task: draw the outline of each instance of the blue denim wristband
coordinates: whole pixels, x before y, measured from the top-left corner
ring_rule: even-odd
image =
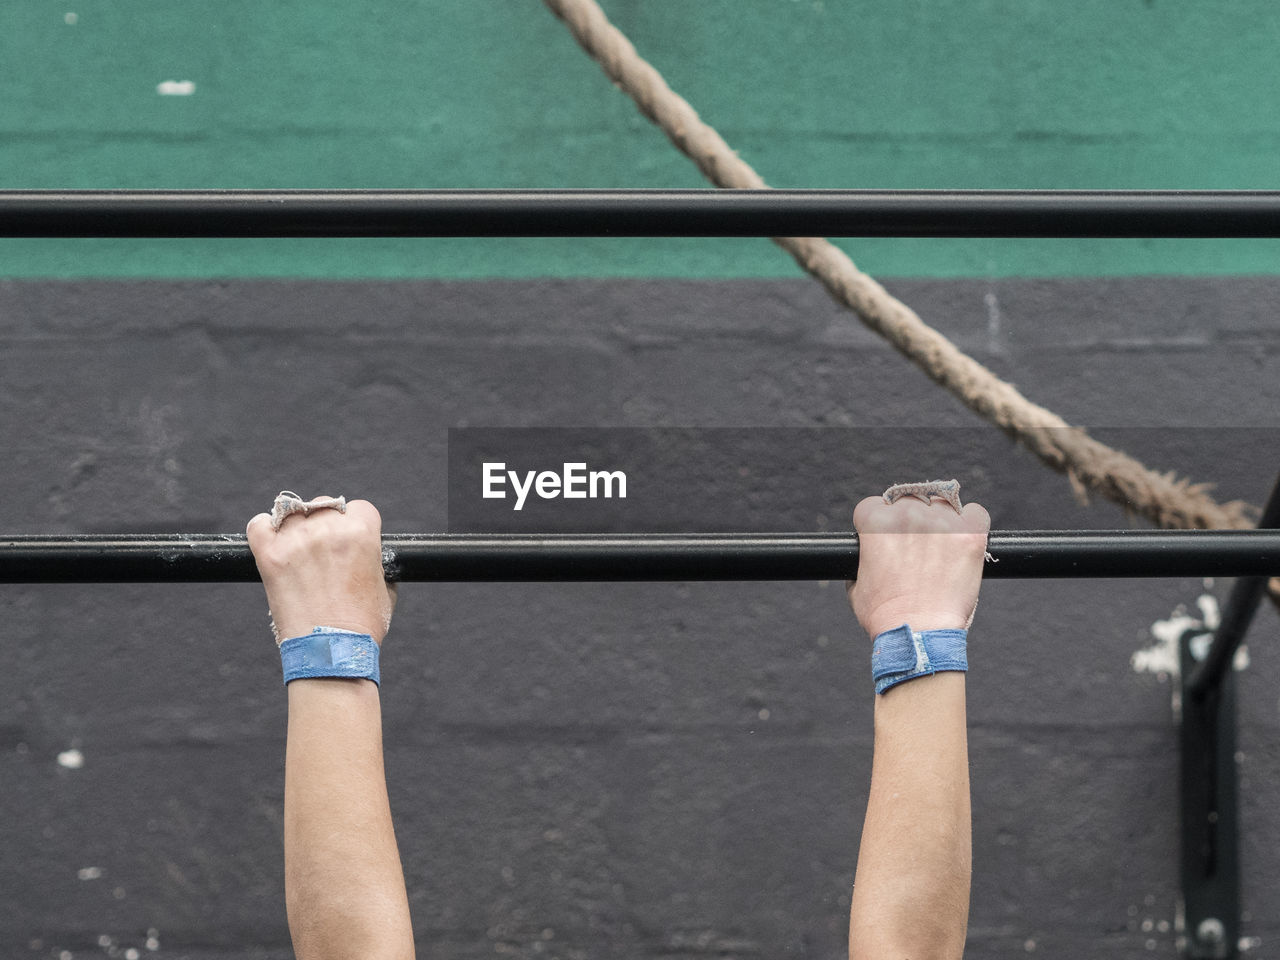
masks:
[[[874,639],[872,655],[872,669],[876,692],[880,694],[902,682],[943,671],[967,671],[966,629],[946,629],[915,632],[905,624],[900,627],[880,633]]]
[[[285,686],[294,679],[328,677],[367,678],[380,686],[379,656],[380,648],[370,635],[356,633],[323,626],[314,628],[311,634],[285,640],[280,645]]]

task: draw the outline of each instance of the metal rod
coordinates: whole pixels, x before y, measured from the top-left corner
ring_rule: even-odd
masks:
[[[383,535],[387,578],[398,581],[694,581],[847,579],[857,574],[858,546],[856,535],[842,533],[748,534],[647,534]],[[995,578],[1107,578],[1266,575],[1280,573],[1280,531],[1120,531],[1016,531],[991,533],[988,546],[995,560],[986,564],[985,576]],[[173,582],[242,582],[259,578],[243,534],[166,535],[24,536],[0,537],[0,583]]]
[[[1237,679],[1228,671],[1201,696],[1193,696],[1190,689],[1191,669],[1196,663],[1191,642],[1193,635],[1189,630],[1179,641],[1182,690],[1180,728],[1181,910],[1186,941],[1183,955],[1192,960],[1226,960],[1236,957],[1241,919],[1240,864],[1239,772],[1236,759]]]
[[[0,191],[0,237],[304,237],[623,236],[1052,237],[1280,237],[1280,191],[1228,191],[696,190],[387,190],[276,191],[238,190],[164,191]]]
[[[1203,698],[1208,690],[1220,684],[1239,646],[1247,632],[1265,591],[1267,580],[1266,575],[1243,576],[1233,585],[1209,650],[1193,675],[1187,680],[1186,687],[1189,694],[1198,700]],[[1280,477],[1278,477],[1265,506],[1258,524],[1259,529],[1280,529]]]

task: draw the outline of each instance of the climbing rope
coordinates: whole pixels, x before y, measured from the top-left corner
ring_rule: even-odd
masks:
[[[925,323],[914,311],[857,268],[845,253],[822,237],[772,238],[807,272],[819,280],[837,302],[853,310],[862,321],[963,402],[1032,450],[1043,462],[1066,475],[1080,498],[1090,489],[1163,527],[1213,529],[1253,527],[1257,508],[1243,501],[1219,503],[1205,492],[1211,485],[1151,470],[1131,456],[1098,441],[1045,408],[1034,403]],[[733,189],[769,189],[767,184],[684,99],[670,89],[657,70],[642,58],[623,34],[611,24],[595,0],[543,0],[612,81],[633,99],[637,106],[717,187]],[[1280,577],[1271,581],[1272,598],[1280,598]]]

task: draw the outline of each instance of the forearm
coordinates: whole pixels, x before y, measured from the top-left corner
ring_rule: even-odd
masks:
[[[968,915],[971,862],[971,826],[965,707],[965,674],[946,672],[905,682],[876,697],[872,780],[857,866],[850,921],[850,956],[856,960],[927,960],[962,956]]]
[[[370,958],[403,960],[414,957],[413,936],[402,870],[391,817],[383,763],[379,687],[365,679],[295,679],[287,685],[289,716],[286,755],[284,834],[287,914],[295,951],[299,960]]]

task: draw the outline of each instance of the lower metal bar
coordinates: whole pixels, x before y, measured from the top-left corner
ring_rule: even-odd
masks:
[[[1280,237],[1280,191],[721,190],[689,190],[456,190],[414,191],[360,190],[302,191],[209,190],[195,191],[0,191],[0,237],[433,237],[652,236],[745,237],[792,236],[888,237]]]
[[[859,543],[853,534],[643,534],[383,535],[387,578],[398,581],[748,581],[845,579],[856,575]],[[1103,578],[1280,575],[1280,531],[1119,531],[1032,531],[992,532],[988,547],[995,560],[986,564],[985,576],[992,578]],[[147,582],[239,582],[259,579],[244,535],[0,536],[0,583]]]

